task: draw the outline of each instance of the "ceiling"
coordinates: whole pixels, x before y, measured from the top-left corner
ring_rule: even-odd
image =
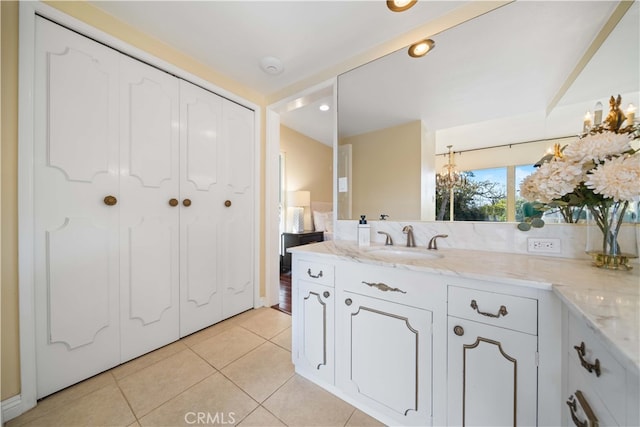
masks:
[[[435,126],[453,126],[466,120],[488,119],[499,116],[504,108],[519,112],[534,107],[531,103],[522,105],[511,95],[526,82],[525,86],[535,101],[535,108],[546,106],[565,80],[615,7],[618,2],[604,1],[566,2],[525,1],[505,6],[433,37],[437,48],[423,59],[412,59],[400,52],[404,63],[399,67],[390,61],[377,61],[355,70],[367,69],[366,78],[377,83],[380,90],[355,99],[351,110],[360,112],[344,122],[355,125],[346,133],[360,132],[375,113],[394,111],[393,120],[404,120],[409,116],[414,117],[417,111],[404,108],[409,105],[428,106],[426,116]],[[183,52],[220,73],[268,98],[298,84],[327,74],[351,60],[354,68],[363,63],[353,60],[391,40],[414,33],[429,23],[441,22],[457,10],[482,2],[421,0],[408,11],[399,14],[388,10],[384,1],[301,1],[89,1],[95,6],[151,36]],[[334,109],[332,93],[321,93],[299,108],[294,108],[281,114],[282,124],[328,145],[333,143],[333,114],[318,111],[319,103],[329,103]],[[268,55],[282,60],[283,72],[277,75],[266,74],[260,67],[260,60]],[[421,87],[414,87],[408,77],[411,73],[430,78],[422,78]],[[504,94],[503,101],[495,105],[487,98],[488,93]],[[389,104],[389,93],[404,94],[394,105]],[[420,70],[431,63],[441,64],[427,72]],[[505,66],[502,73],[493,72],[495,63]],[[520,79],[506,77],[509,72],[515,76],[520,71]],[[475,89],[470,86],[472,81],[483,83]],[[374,116],[380,126],[386,118]],[[372,71],[373,63],[382,74]]]

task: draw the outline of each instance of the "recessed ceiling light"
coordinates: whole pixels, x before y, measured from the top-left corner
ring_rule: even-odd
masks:
[[[261,69],[266,73],[273,75],[277,75],[282,73],[284,69],[281,61],[277,58],[268,56],[270,57],[265,57],[261,59],[260,64]]]
[[[327,104],[321,104],[319,107],[320,111],[323,111],[324,112],[329,110],[330,108],[331,107]]]
[[[391,11],[398,12],[406,11],[407,10],[416,4],[417,0],[387,0],[387,6]]]
[[[417,58],[421,57],[425,55],[435,47],[435,42],[430,39],[425,39],[411,45],[408,50],[408,54],[412,57]]]

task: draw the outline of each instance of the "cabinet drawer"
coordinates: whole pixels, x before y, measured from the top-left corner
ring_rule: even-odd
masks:
[[[484,291],[454,286],[448,286],[448,315],[457,317],[532,334],[537,336],[537,300],[529,298]]]
[[[346,267],[341,266],[336,276],[342,290],[419,308],[432,310],[436,307],[440,307],[446,299],[446,289],[438,279],[438,277],[424,273],[402,270],[401,269],[359,265]]]
[[[568,393],[570,394],[566,400],[564,412],[566,415],[566,426],[572,426],[580,424],[587,427],[602,426],[613,426],[620,425],[611,414],[606,407],[595,390],[588,382],[584,375],[579,371],[580,367],[570,362],[568,369]]]
[[[617,419],[618,423],[624,424],[626,416],[626,375],[625,370],[610,354],[606,349],[604,344],[585,323],[570,313],[569,320],[569,364],[581,371],[587,383],[600,397],[608,409]],[[599,377],[597,371],[601,372]]]
[[[298,278],[308,282],[321,284],[327,286],[334,286],[334,265],[321,263],[301,259],[297,263]]]

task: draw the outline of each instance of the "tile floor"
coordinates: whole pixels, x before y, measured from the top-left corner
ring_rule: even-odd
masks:
[[[291,359],[291,316],[270,308],[261,308],[243,313],[52,395],[40,401],[37,407],[8,422],[5,427],[32,426],[190,426],[199,425],[278,426],[381,426],[379,422],[296,374]]]

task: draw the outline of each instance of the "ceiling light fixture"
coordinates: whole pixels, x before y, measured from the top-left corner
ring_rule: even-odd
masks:
[[[327,111],[331,108],[330,107],[328,104],[321,104],[319,107],[320,111],[326,112]]]
[[[261,69],[266,73],[273,75],[277,75],[282,73],[284,69],[282,63],[282,61],[277,58],[268,56],[261,59],[260,64]]]
[[[387,0],[387,6],[391,11],[396,12],[400,12],[408,10],[410,8],[416,4],[417,0]]]
[[[430,39],[425,39],[411,45],[408,50],[408,54],[412,57],[417,58],[421,57],[425,55],[435,47],[435,42]]]

